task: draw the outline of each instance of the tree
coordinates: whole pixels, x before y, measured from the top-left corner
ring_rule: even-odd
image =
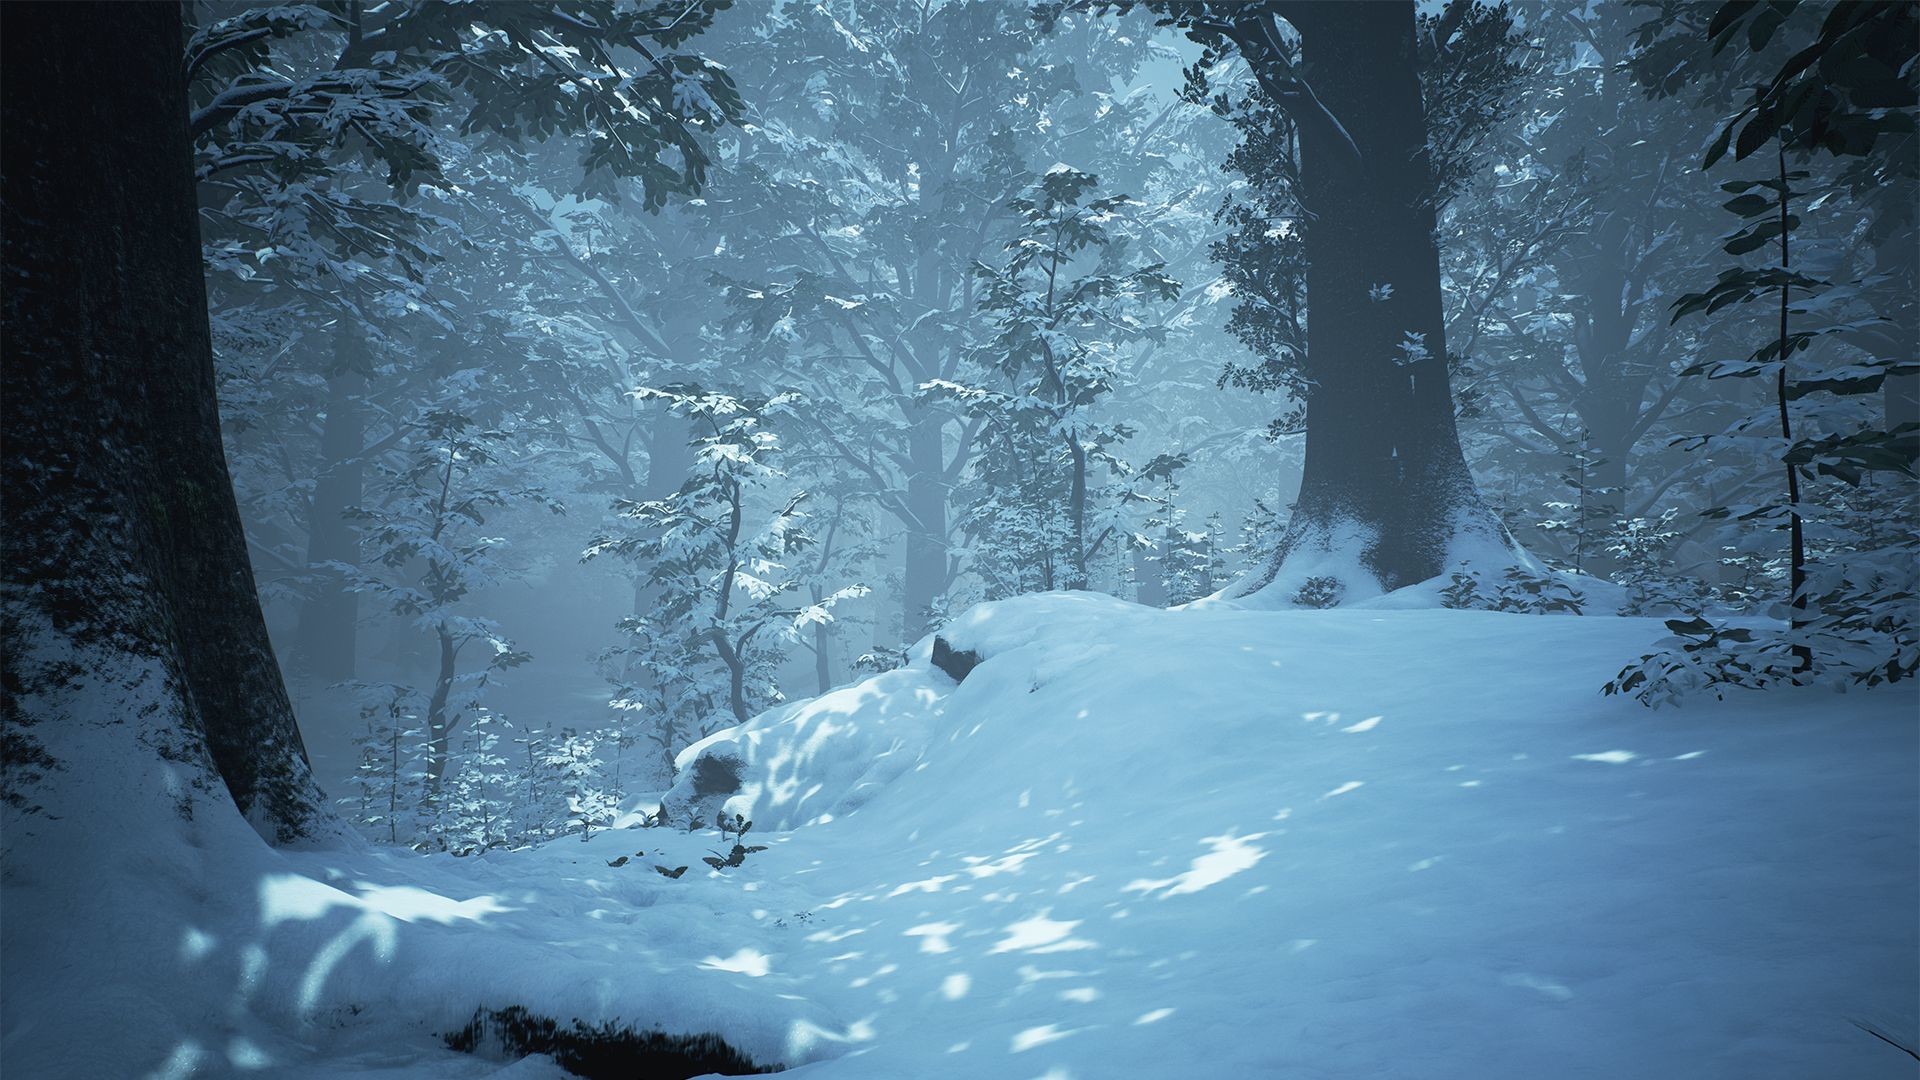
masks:
[[[504,538],[479,533],[492,512],[519,505],[544,505],[557,514],[564,510],[538,487],[515,484],[501,472],[495,457],[511,435],[479,424],[457,396],[431,405],[409,425],[417,431],[413,455],[384,479],[378,504],[351,507],[345,512],[359,530],[377,571],[342,565],[332,568],[354,583],[353,587],[383,599],[391,611],[431,634],[438,653],[433,688],[426,699],[423,718],[427,734],[426,777],[430,793],[437,797],[448,767],[452,736],[467,717],[484,712],[480,699],[495,674],[528,661],[529,654],[513,646],[494,621],[465,613],[460,604],[474,589],[508,575],[500,559]],[[463,671],[462,654],[471,646],[484,652],[481,664]]]
[[[617,500],[614,510],[627,526],[623,534],[597,537],[582,555],[583,561],[610,554],[635,561],[657,598],[654,612],[622,621],[628,643],[608,656],[650,679],[620,678],[615,707],[654,713],[651,735],[668,762],[685,745],[730,721],[741,724],[779,698],[770,673],[780,654],[775,639],[795,640],[808,625],[830,619],[832,606],[867,592],[859,585],[838,589],[812,603],[795,601],[802,582],[791,562],[815,546],[800,508],[806,493],[777,490],[783,475],[771,464],[780,447],[771,421],[792,414],[798,401],[792,394],[750,399],[679,386],[635,391],[638,397],[663,401],[696,424],[693,468],[678,490],[657,501]]]
[[[1287,113],[1300,156],[1297,198],[1306,264],[1306,454],[1302,487],[1274,562],[1235,587],[1242,597],[1269,590],[1287,599],[1310,577],[1335,576],[1349,598],[1427,580],[1468,555],[1520,558],[1504,527],[1482,500],[1460,452],[1449,377],[1435,224],[1453,159],[1431,151],[1413,3],[1357,5],[1320,2],[1213,3],[1202,0],[1156,0],[1145,5],[1205,49],[1189,78],[1203,81],[1207,67],[1235,52],[1245,60],[1262,95]],[[1473,4],[1453,3],[1432,38],[1448,49]],[[1298,34],[1295,64],[1288,25]]]
[[[1878,407],[1887,381],[1920,373],[1920,364],[1901,346],[1881,352],[1886,336],[1858,332],[1895,321],[1877,312],[1881,299],[1869,278],[1845,278],[1846,259],[1805,266],[1803,220],[1830,198],[1846,192],[1878,223],[1911,221],[1910,195],[1916,170],[1913,110],[1920,98],[1911,76],[1920,58],[1920,18],[1908,3],[1863,3],[1814,12],[1796,6],[1724,3],[1711,12],[1668,8],[1640,28],[1635,70],[1656,94],[1694,84],[1745,86],[1748,101],[1720,126],[1701,167],[1756,157],[1770,166],[1759,176],[1722,183],[1726,210],[1740,222],[1721,244],[1729,257],[1765,257],[1771,265],[1724,268],[1711,285],[1674,302],[1673,320],[1760,303],[1771,318],[1768,336],[1743,359],[1696,363],[1685,373],[1769,383],[1773,399],[1721,431],[1689,441],[1755,445],[1779,467],[1783,489],[1755,504],[1713,506],[1707,515],[1786,534],[1787,592],[1773,612],[1784,628],[1720,627],[1703,618],[1668,622],[1677,637],[1624,669],[1606,688],[1654,704],[1688,691],[1817,681],[1871,685],[1899,681],[1920,671],[1920,636],[1912,612],[1920,586],[1913,555],[1918,537],[1910,525],[1884,532],[1873,519],[1913,520],[1915,493],[1910,482],[1879,492],[1866,482],[1876,472],[1912,477],[1920,449],[1920,427]],[[1818,565],[1808,536],[1817,529],[1844,536],[1845,562]],[[1768,50],[1776,38],[1793,43],[1787,56]],[[1912,299],[1900,295],[1889,306],[1898,314]]]
[[[970,525],[1017,588],[996,590],[1002,595],[1037,588],[1089,589],[1089,564],[1109,541],[1125,536],[1119,521],[1093,521],[1094,515],[1117,509],[1124,493],[1104,492],[1093,470],[1100,465],[1115,479],[1129,471],[1115,452],[1132,429],[1097,419],[1096,408],[1122,378],[1122,347],[1157,332],[1140,317],[1146,304],[1174,299],[1180,288],[1157,263],[1129,269],[1124,221],[1130,198],[1097,195],[1098,178],[1058,163],[1009,204],[1018,225],[1004,245],[1005,265],[975,267],[988,334],[971,359],[991,381],[982,386],[949,388],[985,426],[972,471],[985,482],[986,494],[969,512]]]
[[[8,127],[0,178],[4,208],[5,323],[10,357],[0,378],[9,420],[4,470],[9,522],[5,583],[7,796],[24,806],[35,771],[87,763],[60,761],[57,737],[106,722],[90,712],[135,699],[151,707],[123,712],[112,736],[130,755],[169,758],[202,791],[220,782],[260,833],[283,843],[320,834],[329,823],[267,638],[220,440],[186,101],[177,51],[182,32],[178,6],[78,7],[21,3],[5,9],[3,90]]]
[[[408,389],[410,339],[478,321],[472,309],[456,310],[460,287],[435,274],[450,251],[468,244],[468,226],[491,209],[475,190],[497,184],[486,168],[528,144],[564,138],[578,153],[561,184],[586,197],[615,202],[626,192],[654,211],[701,188],[711,167],[706,141],[744,107],[725,70],[684,48],[710,27],[725,0],[641,3],[382,4],[297,2],[218,6],[184,41],[197,167],[209,233],[206,249],[225,371],[293,423],[254,427],[255,440],[271,443],[269,483],[242,484],[283,503],[280,544],[255,544],[300,590],[293,666],[323,683],[353,674],[358,598],[329,566],[359,564],[358,538],[343,514],[362,500],[369,465],[396,448],[407,410],[381,408]],[[229,415],[236,430],[253,418],[244,403]],[[304,420],[321,417],[310,438]]]

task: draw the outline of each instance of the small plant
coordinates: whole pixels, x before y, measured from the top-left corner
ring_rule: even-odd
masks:
[[[1450,577],[1451,584],[1441,590],[1442,605],[1450,609],[1476,609],[1488,607],[1479,591],[1477,578],[1468,572],[1464,567],[1456,571]]]
[[[1316,576],[1307,578],[1295,596],[1293,602],[1299,606],[1317,609],[1325,609],[1338,606],[1344,594],[1344,587],[1338,579],[1330,576]]]
[[[736,813],[731,819],[723,812],[717,816],[715,824],[722,836],[723,845],[731,843],[730,850],[724,857],[718,852],[701,860],[717,870],[741,866],[748,855],[766,850],[765,845],[746,846],[743,842],[745,834],[751,829],[753,822]]]
[[[1718,627],[1702,617],[1665,621],[1674,637],[1660,643],[1668,648],[1641,656],[1637,661],[1623,668],[1604,688],[1604,694],[1631,696],[1650,707],[1673,702],[1688,694],[1709,690],[1720,699],[1726,686],[1760,689],[1793,682],[1796,663],[1789,644],[1780,640],[1757,640],[1752,630],[1741,627]]]
[[[1521,567],[1508,567],[1503,574],[1503,581],[1490,596],[1481,591],[1481,578],[1464,567],[1451,575],[1451,584],[1441,590],[1443,606],[1455,609],[1475,609],[1532,614],[1583,614],[1583,598],[1561,579],[1549,574],[1535,574]]]

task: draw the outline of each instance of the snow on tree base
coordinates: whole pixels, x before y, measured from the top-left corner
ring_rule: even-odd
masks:
[[[709,751],[739,759],[738,791],[724,800],[767,849],[718,871],[700,861],[725,841],[712,829],[620,828],[467,859],[376,850],[274,852],[207,800],[185,824],[165,802],[162,763],[140,759],[51,781],[47,819],[21,840],[8,819],[6,1073],[62,1075],[78,1060],[94,1075],[223,1074],[258,1065],[276,1075],[485,1075],[500,1064],[448,1053],[438,1041],[480,1011],[520,1005],[559,1024],[718,1035],[746,1057],[827,1077],[1244,1076],[1598,1077],[1911,1076],[1911,1060],[1854,1022],[1909,1040],[1917,1027],[1920,869],[1920,700],[1907,684],[1857,694],[1793,688],[1653,713],[1597,689],[1665,631],[1658,619],[1559,618],[1452,610],[1158,611],[1085,594],[1051,594],[975,607],[941,633],[982,660],[959,685],[931,666],[929,638],[901,669],[763,715],[681,755],[683,776]],[[556,1075],[528,1058],[511,1075]]]

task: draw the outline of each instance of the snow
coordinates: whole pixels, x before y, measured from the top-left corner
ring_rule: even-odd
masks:
[[[1920,1001],[1920,751],[1915,691],[1780,691],[1651,712],[1597,688],[1665,631],[1658,620],[1383,608],[1258,612],[1220,603],[1164,613],[1087,594],[1052,594],[975,607],[944,632],[985,659],[960,685],[932,667],[923,641],[908,666],[717,734],[682,755],[674,827],[615,829],[522,852],[427,858],[379,850],[270,851],[210,793],[179,819],[180,768],[130,749],[139,696],[85,695],[61,706],[87,722],[42,728],[55,755],[100,764],[59,774],[44,817],[7,820],[5,1065],[9,1075],[559,1076],[550,1061],[498,1062],[445,1052],[436,1039],[483,1006],[720,1034],[745,1053],[810,1078],[983,1077],[1910,1077],[1913,1061],[1853,1025],[1855,1020],[1912,1040]],[[745,865],[714,873],[698,860],[721,842],[683,821],[721,806],[755,820]],[[702,754],[738,760],[739,792],[694,797],[690,777]],[[673,881],[651,867],[694,867]]]

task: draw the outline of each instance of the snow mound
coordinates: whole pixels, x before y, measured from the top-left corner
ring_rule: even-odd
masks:
[[[1434,610],[1156,611],[1096,596],[1055,594],[976,607],[941,632],[981,661],[959,683],[932,666],[929,639],[903,669],[769,713],[689,749],[671,802],[724,806],[753,818],[755,851],[736,867],[708,869],[723,842],[710,829],[632,828],[469,860],[360,851],[272,852],[212,796],[182,825],[163,761],[71,741],[115,738],[111,699],[73,703],[100,714],[53,750],[113,765],[68,778],[30,836],[10,829],[4,927],[8,981],[4,1050],[7,1075],[155,1075],[423,1076],[552,1075],[550,1062],[463,1059],[438,1045],[479,1006],[719,1035],[752,1058],[828,1079],[1240,1076],[1479,1078],[1911,1077],[1911,1060],[1854,1022],[1912,1041],[1920,1002],[1920,736],[1912,687],[1849,695],[1807,688],[1651,713],[1596,688],[1665,632],[1658,620]],[[691,790],[702,761],[730,762],[731,793]]]
[[[941,632],[982,661],[958,685],[930,666],[924,641],[907,669],[719,735],[684,760],[725,748],[743,763],[728,810],[796,829],[779,860],[801,860],[754,896],[770,910],[804,914],[809,932],[774,937],[766,949],[778,968],[806,971],[809,997],[870,1025],[871,1039],[817,1070],[829,1077],[1399,1076],[1438,1077],[1910,1076],[1911,1061],[1854,1025],[1855,1019],[1910,1038],[1916,1030],[1920,805],[1913,689],[1842,697],[1818,690],[1700,702],[1661,714],[1597,694],[1601,683],[1665,632],[1657,619],[1562,618],[1452,610],[1156,611],[1092,595],[1045,595],[977,607]]]

